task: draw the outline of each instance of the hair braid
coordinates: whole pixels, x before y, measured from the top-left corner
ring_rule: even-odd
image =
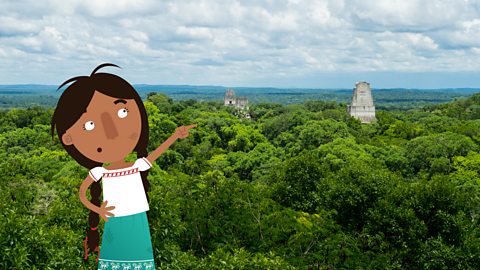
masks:
[[[87,229],[87,237],[88,239],[87,244],[90,252],[94,252],[99,245],[99,238],[100,240],[99,233],[97,227],[99,223],[99,214],[93,211],[90,211],[89,216],[89,224],[90,228]],[[99,207],[100,207],[100,203],[101,187],[99,182],[93,182],[90,189],[91,203]]]
[[[149,200],[148,192],[150,189],[150,184],[147,178],[149,171],[150,170],[148,170],[140,172],[145,192],[147,199],[148,202]],[[145,149],[137,149],[137,154],[138,158],[142,157],[146,157],[148,154],[147,150]],[[148,216],[148,211],[147,214]]]

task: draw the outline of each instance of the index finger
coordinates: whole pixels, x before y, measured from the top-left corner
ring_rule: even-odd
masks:
[[[193,125],[184,126],[188,129],[189,129],[197,127],[197,124],[191,124]]]

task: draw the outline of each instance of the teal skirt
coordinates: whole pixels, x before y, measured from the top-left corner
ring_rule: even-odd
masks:
[[[130,269],[132,270],[147,269],[151,270],[155,269],[150,233],[146,212],[142,212],[137,214],[119,217],[111,217],[105,223],[100,252],[100,256],[98,264],[98,269],[106,270],[109,269]]]

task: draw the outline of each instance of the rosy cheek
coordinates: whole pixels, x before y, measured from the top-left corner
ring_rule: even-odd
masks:
[[[134,140],[138,138],[138,133],[134,132],[128,137],[133,140]]]

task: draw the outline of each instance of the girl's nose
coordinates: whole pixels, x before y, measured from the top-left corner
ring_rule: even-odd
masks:
[[[117,137],[118,136],[118,132],[112,119],[109,113],[105,112],[101,114],[101,119],[103,128],[107,139],[113,139]]]

